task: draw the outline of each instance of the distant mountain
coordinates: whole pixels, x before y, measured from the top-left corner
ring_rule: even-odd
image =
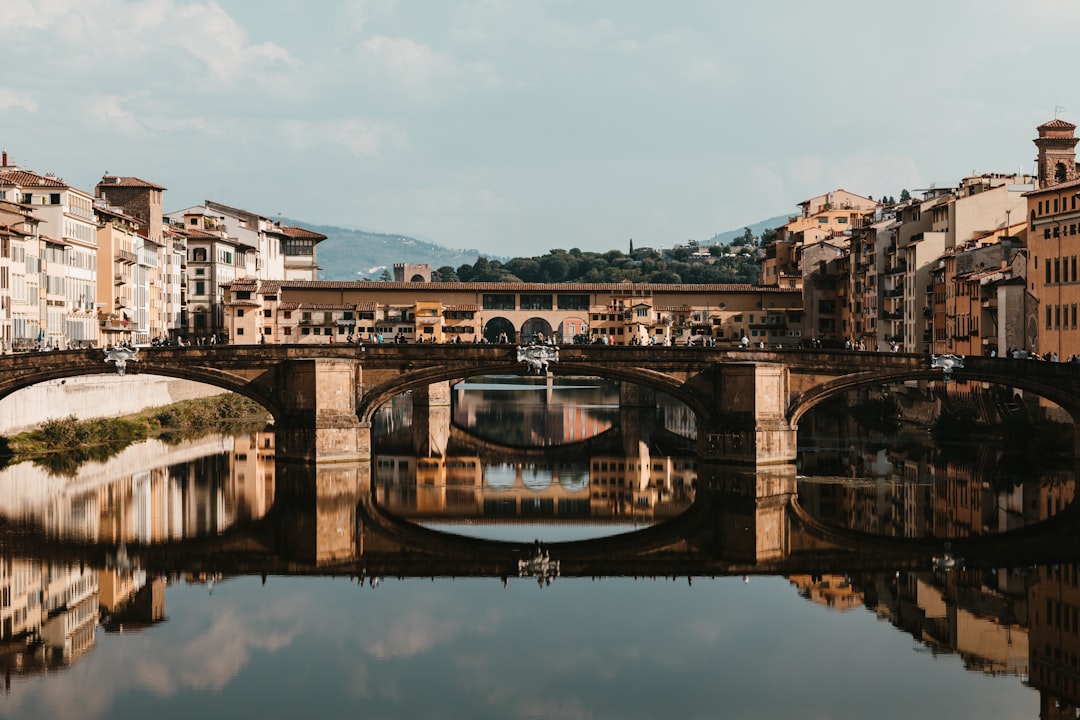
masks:
[[[481,255],[493,260],[492,255],[473,250],[456,250],[400,234],[380,233],[336,226],[314,225],[301,221],[282,218],[285,224],[304,228],[326,235],[328,239],[318,244],[317,255],[320,280],[380,280],[384,269],[392,273],[394,263],[428,263],[433,271],[446,265],[456,269],[462,265],[473,265]],[[743,236],[747,226],[758,239],[765,230],[779,227],[788,221],[789,215],[782,215],[718,234],[701,244],[705,245],[730,244],[732,240]]]
[[[455,250],[399,234],[376,233],[357,229],[317,225],[283,218],[282,222],[291,226],[302,227],[328,236],[317,246],[318,280],[379,280],[384,269],[389,270],[391,274],[394,263],[428,263],[433,271],[444,266],[457,268],[464,264],[474,264],[481,253],[474,250]]]
[[[777,228],[786,224],[792,215],[785,215],[777,216],[749,225],[743,226],[736,230],[732,230],[719,233],[710,239],[701,243],[705,245],[726,245],[731,243],[731,241],[744,235],[746,227],[749,227],[752,233],[760,239],[761,235],[765,230]]]

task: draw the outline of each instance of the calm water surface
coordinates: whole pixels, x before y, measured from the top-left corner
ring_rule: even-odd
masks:
[[[277,521],[283,501],[270,433],[169,447],[141,446],[68,480],[24,465],[0,471],[0,511],[5,516],[0,578],[4,681],[0,716],[16,718],[714,718],[820,717],[825,718],[1009,718],[1076,717],[1080,648],[1076,565],[1069,561],[1011,567],[935,565],[928,556],[921,567],[877,568],[866,562],[782,575],[751,571],[725,576],[625,572],[616,576],[444,577],[435,563],[428,577],[380,577],[357,569],[334,577],[215,573],[206,560],[159,573],[135,548],[209,537]],[[678,449],[677,438],[693,429],[677,407],[587,450],[513,459],[515,432],[497,394],[509,391],[525,409],[524,428],[558,430],[557,447],[631,424],[617,407],[618,393],[591,383],[577,406],[568,387],[536,403],[538,390],[499,380],[458,396],[453,417],[467,435],[451,435],[448,453],[437,461],[406,452],[411,420],[406,402],[380,421],[384,445],[370,465],[380,508],[424,528],[458,536],[551,546],[568,541],[631,535],[686,512],[699,491],[694,459]],[[880,434],[818,417],[799,471],[806,478],[795,487],[800,505],[823,526],[882,537],[991,535],[1063,512],[1072,498],[1073,476],[1055,467],[1022,479],[993,473],[1004,465],[978,450],[944,458],[924,441],[922,451],[898,428],[882,454]],[[293,522],[294,537],[258,541],[275,551],[304,537]]]

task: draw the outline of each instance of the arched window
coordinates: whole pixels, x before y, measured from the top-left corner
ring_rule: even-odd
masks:
[[[1067,173],[1066,167],[1064,163],[1058,163],[1055,167],[1055,182],[1060,183],[1066,181],[1067,177],[1066,173]]]

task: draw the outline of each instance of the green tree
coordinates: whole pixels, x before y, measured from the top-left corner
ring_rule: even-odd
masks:
[[[451,266],[442,266],[433,272],[432,276],[432,280],[438,282],[459,282],[459,277],[456,271]]]
[[[900,201],[903,202],[911,199],[911,196],[907,189],[902,189],[900,196]]]
[[[389,282],[393,279],[388,268],[384,268],[379,278],[380,281],[385,282]]]

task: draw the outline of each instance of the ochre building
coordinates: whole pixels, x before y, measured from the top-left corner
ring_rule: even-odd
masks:
[[[596,342],[612,344],[703,344],[740,342],[745,335],[749,344],[773,347],[798,345],[802,338],[802,292],[797,288],[760,287],[747,284],[671,285],[647,283],[488,283],[291,281],[237,280],[224,286],[229,342],[242,344],[265,343],[398,342]]]

